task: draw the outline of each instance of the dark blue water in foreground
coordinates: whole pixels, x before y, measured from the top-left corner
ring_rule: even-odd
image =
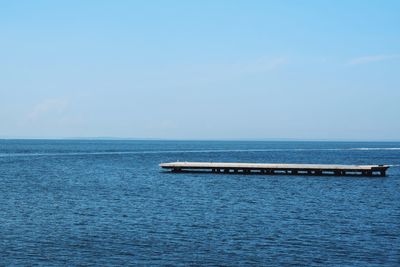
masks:
[[[390,167],[387,178],[233,175],[211,174],[174,174],[161,172],[157,164],[172,161],[217,161],[281,163],[384,164],[400,165],[400,143],[274,142],[220,142],[126,141],[62,141],[2,140],[0,144],[0,265],[94,265],[98,266],[121,265],[199,265],[260,266],[275,265],[400,266],[400,166]]]

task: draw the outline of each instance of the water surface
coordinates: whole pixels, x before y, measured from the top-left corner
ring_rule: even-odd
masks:
[[[1,140],[0,148],[0,265],[179,265],[227,265],[231,266],[262,265],[281,265],[400,266],[400,163],[400,143],[320,142],[224,142],[176,141],[121,141]],[[387,178],[235,175],[192,173],[173,174],[161,171],[157,164],[171,161],[223,161],[273,163],[381,164],[391,164]]]

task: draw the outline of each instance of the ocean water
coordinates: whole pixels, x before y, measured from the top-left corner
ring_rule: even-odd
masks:
[[[77,266],[108,266],[117,265],[150,266],[158,265],[253,266],[289,265],[300,266],[400,266],[400,143],[322,142],[228,142],[184,141],[123,141],[1,140],[0,145],[0,266]],[[393,164],[385,178],[343,177],[236,175],[189,173],[176,174],[162,171],[157,164],[172,161],[219,161],[275,163]]]

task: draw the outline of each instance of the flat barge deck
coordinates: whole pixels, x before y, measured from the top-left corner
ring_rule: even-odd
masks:
[[[280,164],[242,163],[207,162],[172,162],[170,163],[162,163],[159,165],[161,168],[170,170],[173,172],[206,172],[232,174],[255,174],[276,175],[280,174],[287,175],[312,175],[323,176],[327,175],[336,176],[386,176],[386,170],[390,167],[387,165],[343,165],[321,164]]]

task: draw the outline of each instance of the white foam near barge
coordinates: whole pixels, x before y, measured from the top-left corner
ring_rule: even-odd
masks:
[[[324,175],[347,176],[386,176],[386,170],[390,167],[387,165],[342,165],[320,164],[271,164],[249,163],[234,163],[212,162],[174,162],[170,163],[163,163],[158,166],[164,169],[168,169],[174,172],[206,171],[214,173],[225,173],[248,174],[267,174],[272,175],[276,174],[297,175]]]

